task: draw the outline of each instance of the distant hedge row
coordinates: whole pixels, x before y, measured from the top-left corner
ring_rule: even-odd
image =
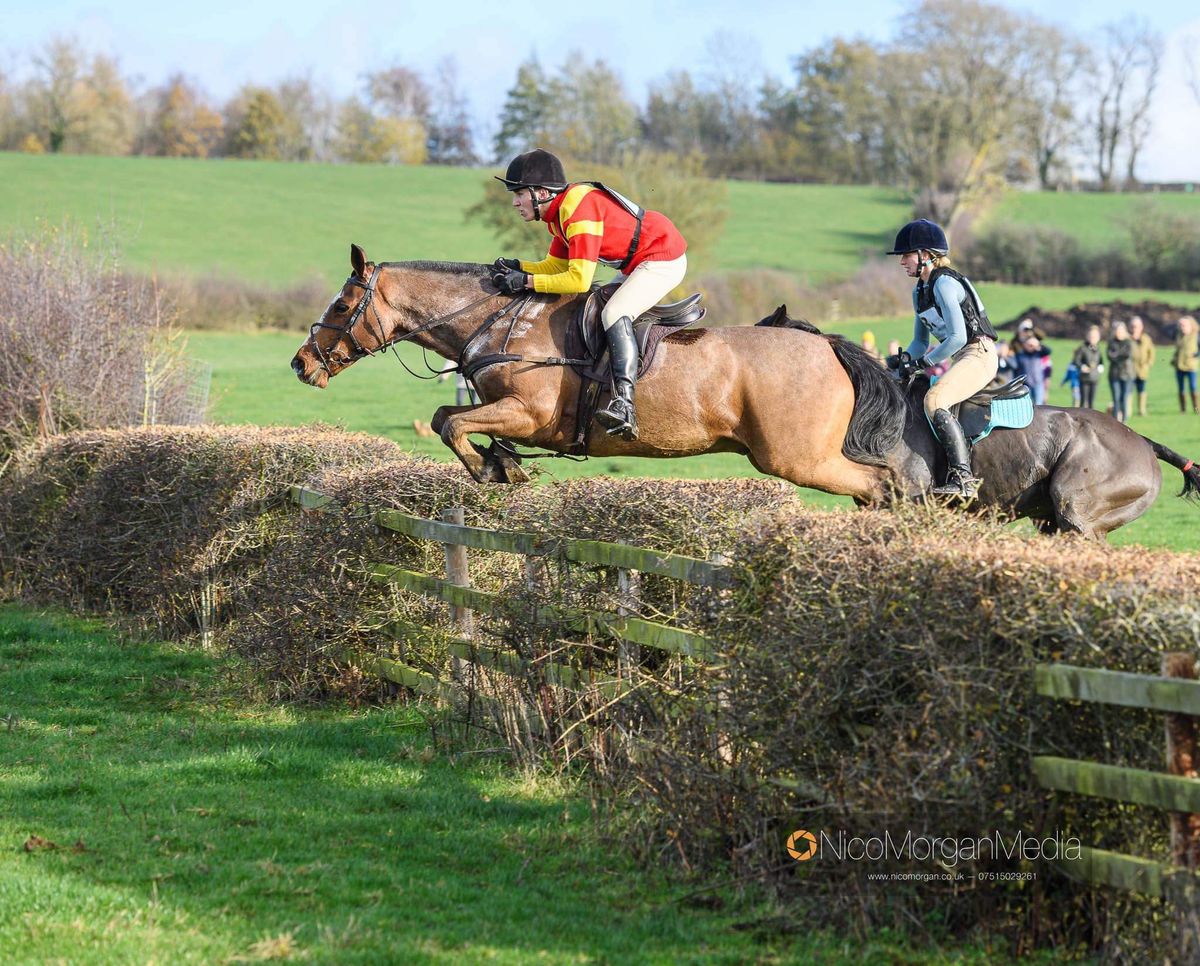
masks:
[[[231,648],[256,665],[282,698],[379,700],[386,692],[355,655],[398,653],[381,629],[398,619],[445,628],[445,606],[364,580],[364,560],[381,559],[436,575],[442,565],[441,547],[378,531],[370,511],[387,506],[428,517],[459,504],[476,526],[619,541],[704,557],[717,552],[732,558],[741,575],[735,587],[717,592],[644,576],[635,607],[648,620],[675,620],[719,643],[719,661],[708,664],[643,652],[632,699],[578,704],[543,679],[518,682],[510,699],[549,717],[535,752],[560,762],[588,762],[617,826],[649,861],[671,860],[696,874],[732,874],[770,884],[807,914],[865,929],[995,930],[1022,951],[1051,942],[1069,952],[1134,957],[1158,951],[1172,925],[1160,903],[1078,888],[1043,866],[996,858],[971,862],[963,871],[1037,872],[1037,879],[993,883],[973,879],[871,883],[862,864],[822,858],[798,864],[782,848],[791,831],[975,838],[991,834],[1074,835],[1087,845],[1165,859],[1166,818],[1153,811],[1043,794],[1031,781],[1030,756],[1045,753],[1157,769],[1162,759],[1162,718],[1148,713],[1051,702],[1033,696],[1030,667],[1049,659],[1112,669],[1156,671],[1161,651],[1200,648],[1200,561],[1195,555],[1099,546],[1076,538],[1024,539],[991,524],[927,509],[830,513],[808,510],[773,480],[698,482],[584,480],[548,487],[480,487],[455,466],[408,458],[390,443],[313,427],[284,430],[154,430],[74,434],[25,452],[0,485],[0,571],[11,593],[134,617],[153,631]],[[481,622],[481,634],[528,658],[612,670],[615,646],[598,631],[575,635],[528,609]],[[553,560],[536,593],[558,607],[608,609],[616,592],[610,573]],[[528,576],[520,557],[471,552],[477,586],[529,596]],[[443,634],[406,643],[404,660],[445,676],[450,666]],[[300,513],[283,498],[294,481],[336,496],[344,513]],[[870,871],[938,872],[939,865],[884,861]],[[581,741],[585,719],[599,739]]]
[[[1200,291],[1200,218],[1177,213],[1158,205],[1146,205],[1132,211],[1122,223],[1115,226],[1109,243],[1090,248],[1068,233],[1048,226],[1008,223],[991,225],[956,252],[962,270],[977,279],[1018,284],[1125,288],[1146,288],[1177,291]]]

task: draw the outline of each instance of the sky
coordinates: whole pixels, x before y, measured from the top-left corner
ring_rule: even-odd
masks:
[[[518,65],[534,53],[545,67],[558,67],[572,50],[607,61],[624,78],[629,96],[642,104],[648,85],[673,70],[732,72],[756,84],[765,72],[790,81],[795,56],[835,37],[891,38],[912,5],[904,0],[863,0],[853,3],[765,0],[612,0],[604,4],[527,4],[488,0],[443,3],[398,1],[355,8],[305,0],[213,0],[168,5],[160,0],[38,0],[0,0],[0,67],[19,77],[28,70],[30,54],[54,35],[74,36],[90,50],[116,55],[124,75],[152,87],[181,70],[220,102],[246,82],[268,84],[305,73],[340,98],[360,91],[362,74],[401,62],[430,76],[441,59],[454,56],[481,135],[488,138]],[[1035,14],[1084,37],[1105,25],[1136,13],[1167,38],[1167,54],[1156,104],[1153,132],[1139,168],[1143,180],[1200,180],[1200,106],[1186,84],[1185,50],[1200,62],[1200,5],[1188,0],[1057,0],[1051,13],[1042,0],[1000,0],[1014,11]]]

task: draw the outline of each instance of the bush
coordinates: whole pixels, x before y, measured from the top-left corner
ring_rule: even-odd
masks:
[[[194,374],[186,362],[172,304],[151,281],[124,275],[114,250],[90,246],[81,234],[68,228],[43,228],[35,235],[0,243],[0,359],[0,459],[26,441],[74,429],[162,423],[188,424],[202,421],[205,395],[197,393]]]
[[[325,280],[316,278],[296,283],[282,289],[267,288],[260,284],[224,276],[210,275],[193,278],[183,277],[164,279],[162,286],[177,307],[178,318],[188,329],[205,330],[235,330],[277,329],[307,331],[329,302],[334,290]]]
[[[1085,249],[1074,236],[1054,228],[1026,224],[996,223],[974,238],[968,238],[957,253],[964,272],[976,279],[1021,284],[1152,288],[1190,291],[1200,289],[1200,218],[1179,214],[1157,202],[1147,202],[1123,222],[1126,238],[1118,236],[1109,245],[1093,250]]]

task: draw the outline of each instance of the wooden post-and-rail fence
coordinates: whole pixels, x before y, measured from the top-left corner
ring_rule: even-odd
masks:
[[[569,611],[543,606],[533,616],[573,627],[579,631],[611,637],[616,645],[617,673],[605,675],[539,659],[537,668],[541,680],[566,688],[591,688],[613,697],[625,687],[641,647],[704,662],[714,660],[713,642],[693,631],[633,616],[641,574],[652,574],[716,590],[733,586],[734,568],[723,562],[653,551],[622,544],[478,528],[465,525],[463,507],[452,507],[437,521],[392,510],[377,510],[372,519],[377,527],[412,538],[437,542],[445,548],[445,577],[416,572],[384,562],[366,564],[372,581],[446,602],[457,634],[448,644],[453,663],[449,676],[440,676],[404,662],[382,657],[372,658],[369,670],[394,683],[447,699],[460,697],[466,665],[519,677],[530,670],[530,660],[510,649],[480,643],[474,623],[477,613],[504,617],[513,612],[515,602],[472,586],[467,550],[504,552],[526,557],[526,585],[533,600],[540,584],[542,562],[552,557],[587,566],[615,569],[618,603],[614,612]],[[291,487],[291,500],[305,510],[327,512],[338,509],[332,497],[300,486]],[[392,628],[399,640],[442,633],[435,629],[401,622]],[[537,721],[527,721],[533,730],[538,730]]]
[[[1184,961],[1200,961],[1200,906],[1197,902],[1200,865],[1200,780],[1197,769],[1197,720],[1200,716],[1200,689],[1194,656],[1186,653],[1164,653],[1160,677],[1059,664],[1035,667],[1035,693],[1048,698],[1148,709],[1165,714],[1167,773],[1049,756],[1033,758],[1034,777],[1043,789],[1159,808],[1168,812],[1171,859],[1166,863],[1084,846],[1077,860],[1060,859],[1055,865],[1072,878],[1173,901],[1178,920],[1176,934]]]

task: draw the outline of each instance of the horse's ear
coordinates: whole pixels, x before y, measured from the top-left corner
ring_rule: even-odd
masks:
[[[351,243],[350,256],[353,274],[359,278],[365,279],[367,261],[364,250],[359,246]]]
[[[769,318],[765,324],[769,326],[785,326],[788,319],[788,314],[786,304],[781,304]]]

